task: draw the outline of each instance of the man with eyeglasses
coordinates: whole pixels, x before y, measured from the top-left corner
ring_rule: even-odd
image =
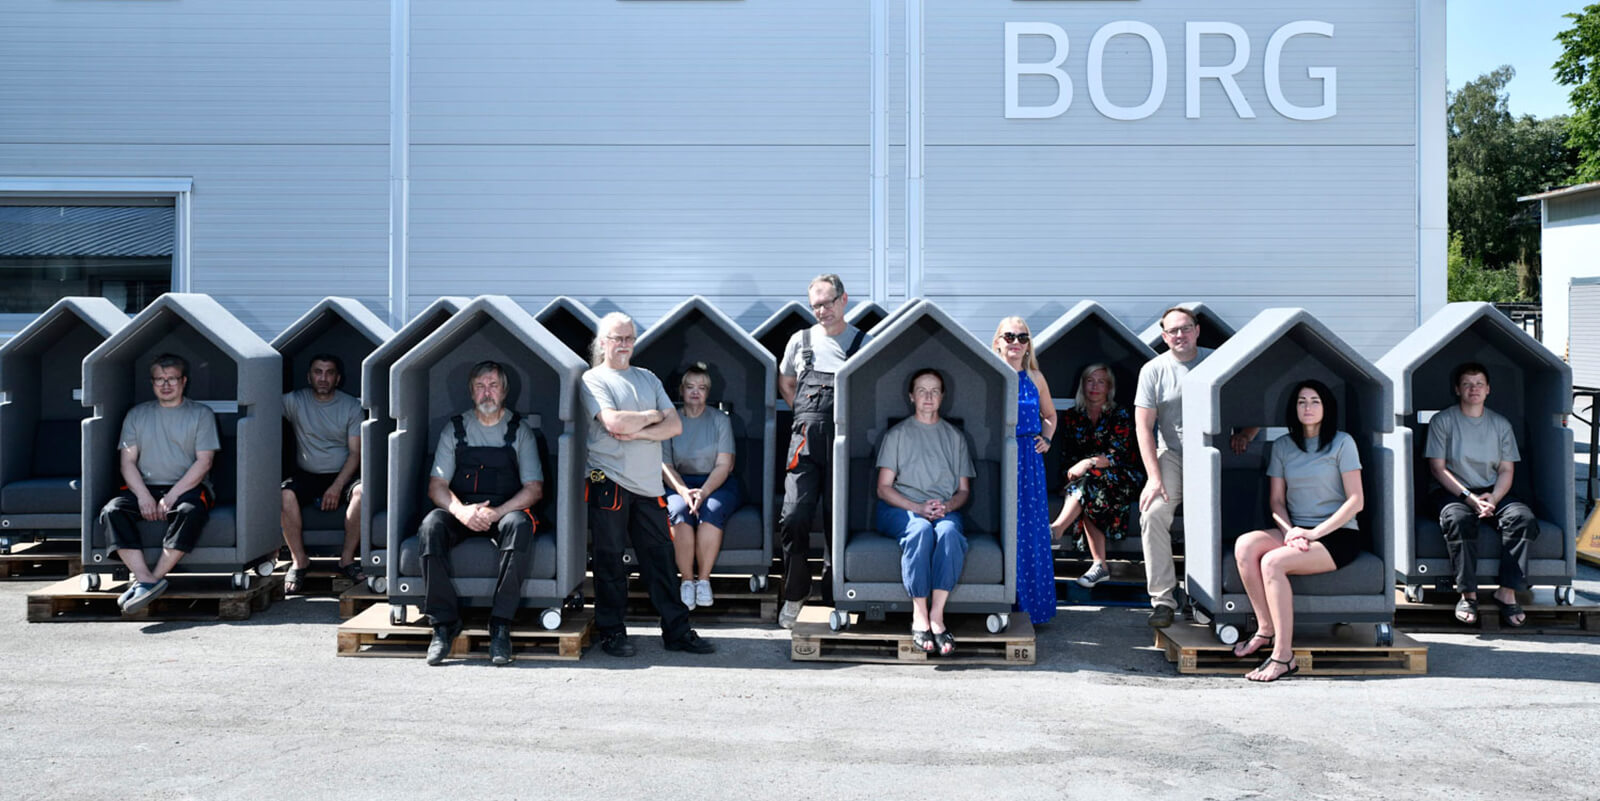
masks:
[[[592,368],[583,374],[585,411],[594,420],[588,428],[588,475],[585,493],[592,540],[596,627],[602,652],[614,657],[631,657],[637,652],[625,628],[628,568],[623,556],[630,543],[637,557],[643,581],[658,615],[665,649],[706,655],[715,651],[714,644],[700,637],[689,625],[687,607],[681,600],[662,475],[663,459],[661,443],[682,433],[682,423],[660,380],[649,370],[630,365],[636,339],[634,322],[626,315],[614,312],[602,318],[591,351]]]
[[[813,279],[808,288],[808,300],[818,323],[793,335],[787,343],[781,363],[778,390],[795,415],[787,457],[784,495],[779,524],[779,536],[783,559],[783,602],[778,621],[781,628],[792,629],[810,592],[812,579],[808,562],[810,539],[816,508],[830,477],[833,430],[834,375],[869,338],[844,320],[848,297],[838,274],[824,274]],[[831,601],[832,569],[831,537],[824,535],[823,599]],[[831,529],[830,515],[824,515],[824,533]]]
[[[220,445],[213,410],[186,397],[187,361],[171,353],[157,356],[148,369],[155,399],[135,405],[124,418],[119,438],[119,470],[124,482],[121,492],[101,509],[98,522],[109,544],[133,575],[129,586],[117,599],[121,610],[130,613],[144,609],[168,589],[167,574],[196,546],[216,498],[206,480]],[[168,521],[160,558],[153,569],[146,563],[138,523],[142,521]]]

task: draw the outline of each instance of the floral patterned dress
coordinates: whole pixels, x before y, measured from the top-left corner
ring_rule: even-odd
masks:
[[[1017,495],[1019,507],[1017,518],[1017,609],[1027,613],[1034,624],[1047,622],[1056,615],[1054,557],[1052,551],[1046,478],[1042,455],[1035,450],[1035,438],[1042,430],[1039,393],[1028,372],[1019,372],[1019,404],[1016,430],[1018,461]]]
[[[1066,497],[1079,495],[1085,511],[1074,525],[1078,550],[1087,549],[1081,520],[1089,519],[1112,541],[1126,537],[1130,508],[1137,498],[1146,477],[1137,449],[1130,408],[1121,404],[1102,410],[1098,421],[1091,421],[1086,413],[1077,407],[1067,409],[1059,415],[1060,424],[1057,440],[1063,449],[1062,469],[1067,470],[1080,461],[1091,456],[1105,456],[1111,464],[1106,468],[1092,468],[1075,482],[1064,477]]]

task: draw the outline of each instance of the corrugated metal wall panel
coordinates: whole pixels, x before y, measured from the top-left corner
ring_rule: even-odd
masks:
[[[1570,318],[1569,362],[1573,371],[1573,384],[1582,386],[1600,387],[1600,277],[1584,279],[1574,279],[1570,286],[1569,302]]]

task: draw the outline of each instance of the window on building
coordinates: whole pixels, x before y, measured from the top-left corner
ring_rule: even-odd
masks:
[[[173,197],[96,199],[92,198],[0,197],[0,314],[37,314],[67,295],[105,297],[130,314],[136,313],[161,294],[170,290],[173,282],[173,257],[176,238],[176,211]]]

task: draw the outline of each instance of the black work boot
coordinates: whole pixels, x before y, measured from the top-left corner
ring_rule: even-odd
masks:
[[[489,624],[490,641],[489,646],[490,656],[492,664],[499,666],[510,664],[514,659],[508,621],[496,618],[492,618]]]
[[[450,623],[433,625],[433,636],[430,641],[427,653],[427,664],[431,666],[439,665],[451,652],[454,640],[462,630],[462,625],[459,620]]]

